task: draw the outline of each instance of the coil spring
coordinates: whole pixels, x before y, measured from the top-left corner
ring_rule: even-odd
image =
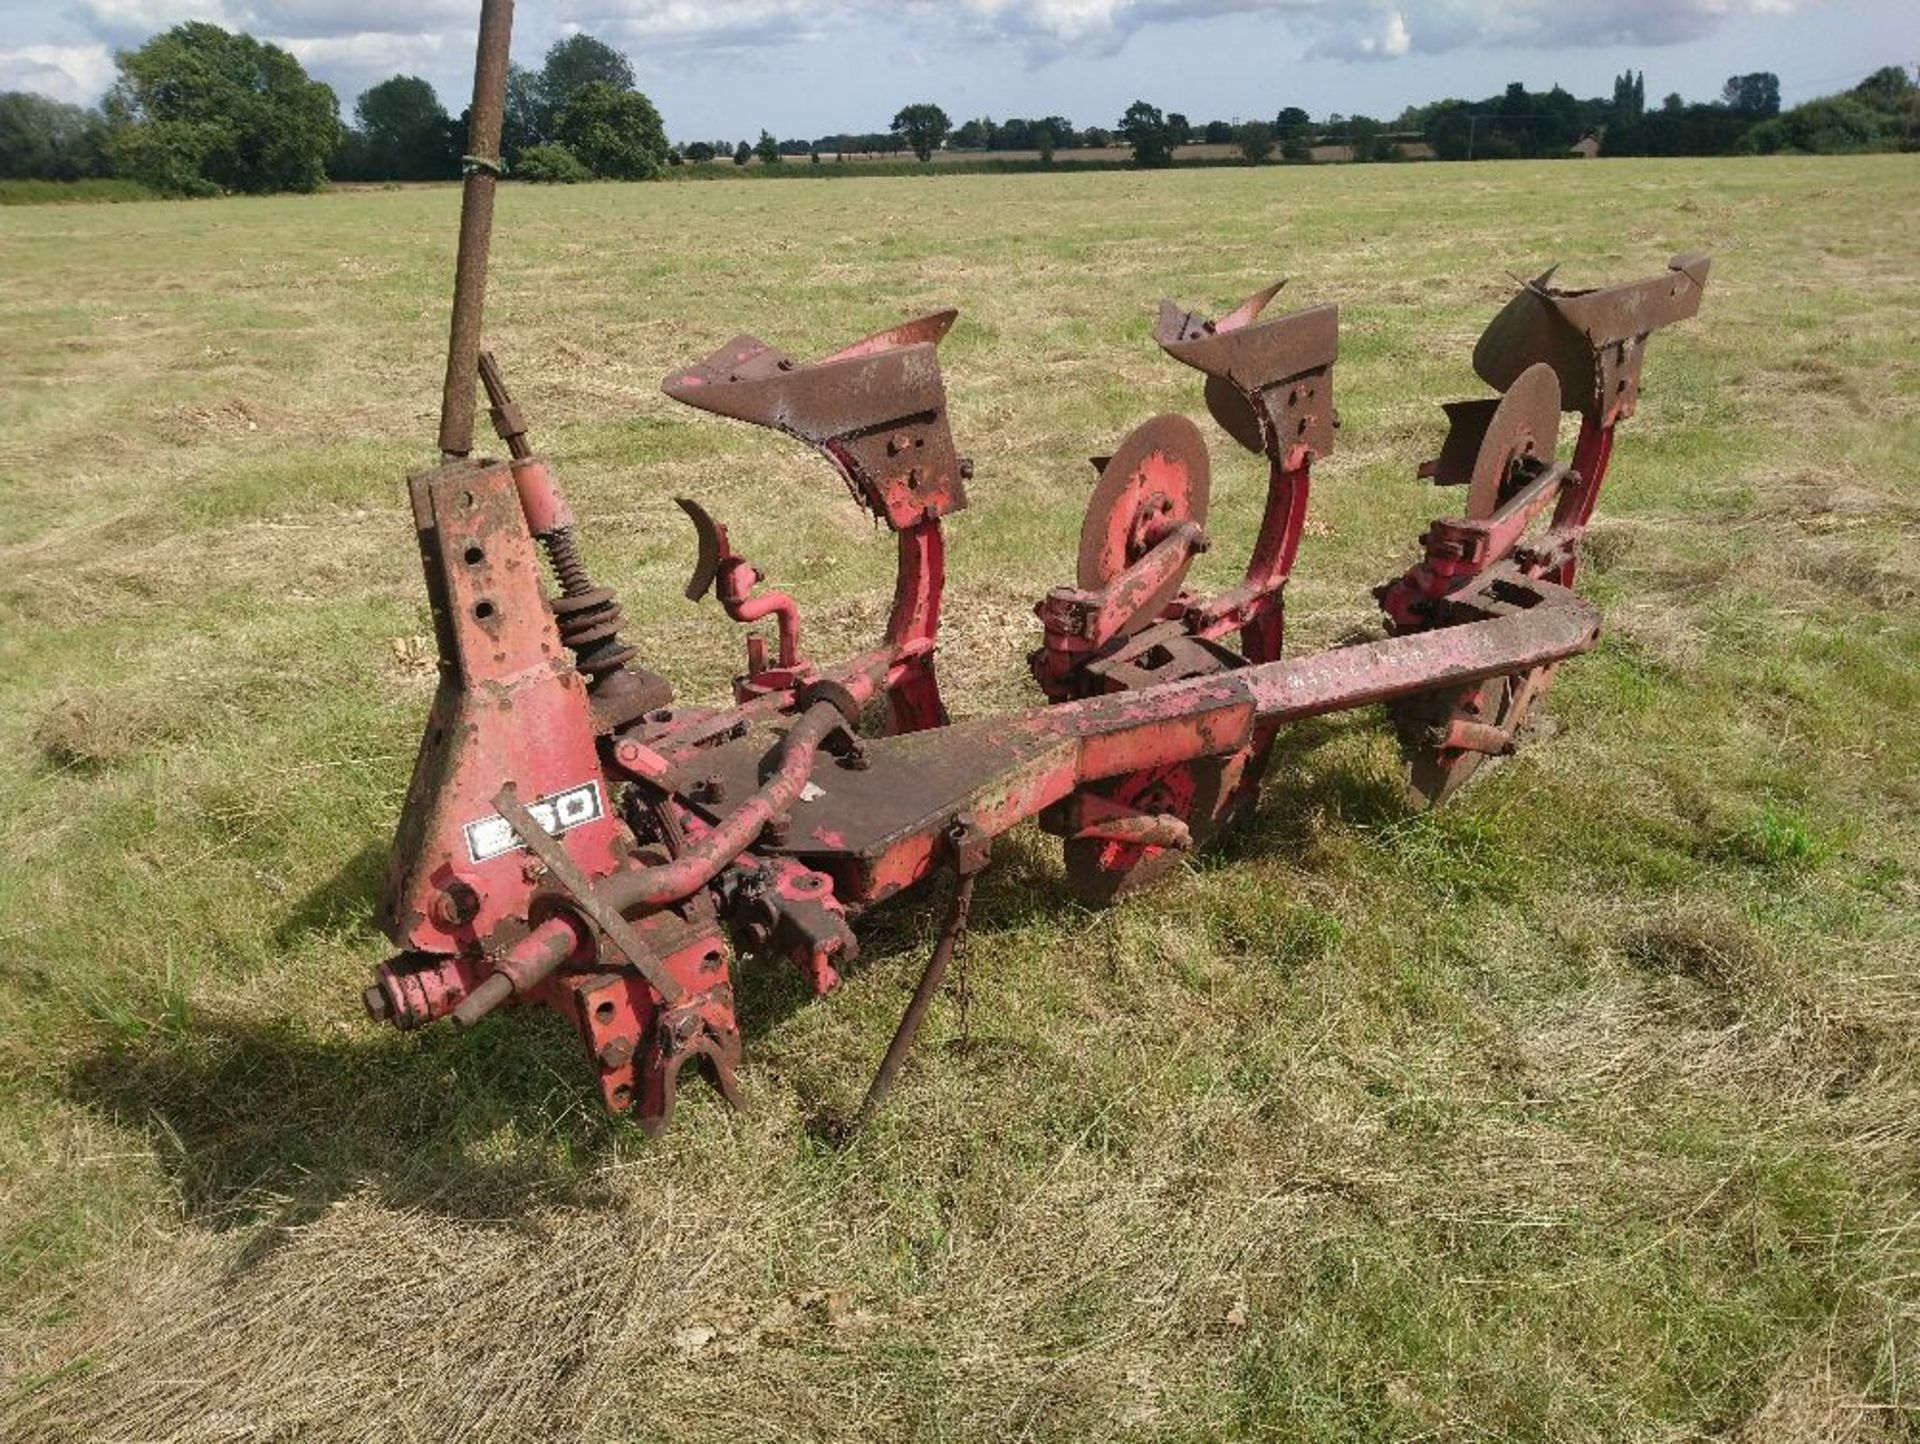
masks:
[[[593,589],[571,527],[563,527],[550,532],[543,538],[551,565],[565,595],[578,596]]]
[[[562,593],[551,605],[562,640],[574,653],[579,670],[593,679],[617,670],[636,655],[636,649],[620,642],[617,634],[625,618],[613,591],[593,586],[570,528],[559,528],[542,538]]]

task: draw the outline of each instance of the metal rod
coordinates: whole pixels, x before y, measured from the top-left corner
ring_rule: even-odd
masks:
[[[487,393],[497,432],[508,444],[510,456],[516,459],[526,459],[533,454],[526,433],[524,418],[512,399],[496,361],[491,352],[481,351],[478,357],[478,368],[481,381]]]
[[[463,189],[454,295],[438,442],[443,461],[462,459],[471,453],[476,405],[476,379],[489,254],[494,194],[498,179],[513,0],[482,0]]]
[[[941,986],[959,940],[964,933],[977,871],[957,875],[955,888],[941,936],[858,1111],[847,1130],[848,1137],[863,1129],[888,1096],[898,1073],[915,1042],[926,1015]]]
[[[672,861],[609,876],[595,885],[595,897],[619,912],[658,909],[686,897],[708,884],[755,842],[768,821],[791,808],[809,782],[816,753],[826,737],[846,722],[830,700],[814,703],[789,730],[777,749],[775,767],[765,784]]]
[[[546,919],[501,958],[496,970],[476,988],[452,1012],[453,1025],[462,1029],[472,1026],[515,995],[529,991],[559,969],[582,946],[583,937],[565,916]]]
[[[645,946],[621,913],[597,893],[592,882],[582,873],[560,841],[545,830],[519,800],[514,784],[506,782],[497,793],[492,803],[516,835],[565,889],[575,905],[643,976],[671,1007],[685,1000],[685,988]]]

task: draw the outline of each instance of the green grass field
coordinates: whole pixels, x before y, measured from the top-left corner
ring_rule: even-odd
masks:
[[[945,678],[958,713],[1030,704],[1031,602],[1068,578],[1091,455],[1156,410],[1200,410],[1197,386],[1147,336],[1157,297],[1217,308],[1281,273],[1292,304],[1342,303],[1341,429],[1291,592],[1292,645],[1317,648],[1373,623],[1368,587],[1403,568],[1439,498],[1412,471],[1442,437],[1441,400],[1481,394],[1467,352],[1517,274],[1563,259],[1571,283],[1637,279],[1688,248],[1716,253],[1703,315],[1653,343],[1640,416],[1623,432],[1584,584],[1608,616],[1600,648],[1564,668],[1547,709],[1554,733],[1429,817],[1403,809],[1390,730],[1367,712],[1290,733],[1253,828],[1152,894],[1100,915],[1067,904],[1052,839],[1017,833],[982,886],[965,965],[885,1115],[845,1153],[813,1141],[808,1117],[855,1101],[919,970],[937,898],[873,918],[868,953],[836,1000],[805,1006],[784,975],[745,988],[747,1115],[693,1084],[664,1142],[602,1115],[575,1040],[546,1014],[405,1038],[365,1023],[357,991],[385,951],[370,904],[432,684],[428,626],[402,478],[431,461],[457,192],[8,210],[0,227],[0,1436],[8,1440],[1481,1439],[1898,1440],[1920,1429],[1920,157],[849,180],[834,186],[598,186],[502,192],[489,334],[653,663],[689,696],[719,696],[740,658],[738,628],[681,598],[693,537],[670,497],[698,496],[802,603],[820,655],[865,642],[885,613],[893,556],[823,464],[782,439],[673,407],[657,380],[742,329],[811,356],[924,307],[962,307],[944,354],[957,439],[977,460],[973,508],[955,519]],[[1229,577],[1250,543],[1264,476],[1215,432],[1214,547],[1200,579]]]

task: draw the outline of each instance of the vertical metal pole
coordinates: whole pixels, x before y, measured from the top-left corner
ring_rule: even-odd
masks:
[[[454,296],[438,443],[443,462],[463,458],[472,452],[478,363],[495,190],[498,178],[513,0],[482,0],[464,179]]]

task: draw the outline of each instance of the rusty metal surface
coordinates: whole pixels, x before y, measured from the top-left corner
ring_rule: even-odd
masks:
[[[1143,554],[1095,591],[1056,587],[1035,609],[1044,626],[1046,651],[1075,654],[1096,651],[1154,621],[1174,595],[1190,564],[1207,546],[1206,534],[1194,520],[1172,521],[1170,511],[1154,519],[1171,522],[1170,528]],[[1069,668],[1077,663],[1071,656],[1064,661]],[[1119,518],[1119,527],[1126,528],[1125,518]]]
[[[614,593],[593,583],[575,537],[573,517],[551,467],[532,452],[524,412],[512,398],[494,356],[483,351],[477,365],[497,433],[508,444],[512,472],[527,528],[540,543],[561,593],[549,602],[563,639],[589,683],[597,726],[607,732],[645,713],[671,704],[673,690],[664,677],[633,664],[638,652],[618,637],[625,616]]]
[[[823,358],[825,362],[850,360],[897,348],[923,344],[937,344],[948,332],[959,315],[957,309],[948,308],[884,328]]]
[[[778,657],[754,634],[732,706],[677,707],[619,640],[619,604],[587,575],[564,497],[491,357],[463,362],[469,430],[476,371],[512,462],[451,461],[410,483],[442,674],[394,846],[379,919],[399,949],[362,995],[369,1016],[396,1027],[475,1022],[501,1003],[550,1008],[577,1028],[608,1108],[632,1111],[650,1132],[667,1124],[685,1065],[704,1064],[727,1099],[739,1101],[732,950],[797,966],[813,995],[830,993],[857,952],[854,917],[949,866],[962,876],[947,923],[862,1111],[870,1112],[901,1065],[960,941],[972,887],[994,838],[1032,818],[1064,840],[1069,890],[1098,904],[1152,881],[1251,811],[1279,729],[1328,712],[1385,702],[1403,749],[1414,804],[1442,802],[1490,759],[1512,750],[1562,662],[1594,644],[1599,614],[1569,588],[1620,421],[1632,413],[1646,336],[1697,308],[1708,264],[1690,257],[1650,282],[1585,293],[1532,282],[1488,330],[1474,361],[1503,397],[1453,406],[1448,440],[1424,474],[1467,486],[1463,515],[1433,522],[1417,565],[1378,591],[1391,636],[1284,659],[1284,593],[1305,523],[1311,463],[1331,450],[1338,313],[1330,305],[1261,320],[1279,285],[1256,292],[1215,322],[1164,303],[1154,335],[1168,353],[1206,375],[1208,406],[1233,437],[1269,457],[1268,497],[1242,580],[1211,597],[1181,590],[1204,533],[1210,478],[1205,440],[1187,419],[1155,417],[1100,463],[1071,586],[1045,597],[1035,672],[1051,705],[951,724],[933,670],[947,562],[940,518],[963,505],[969,468],[953,450],[936,347],[955,320],[948,310],[886,328],[807,366],[744,336],[664,383],[677,400],[795,435],[830,459],[862,503],[897,532],[897,582],[883,637],[849,658],[816,664],[800,652],[799,600],[769,585],[700,506],[683,501],[700,547],[688,598],[712,592],[736,621],[778,623]],[[491,175],[469,174],[452,354],[477,339]],[[475,93],[504,56],[504,0],[488,0]],[[1584,417],[1571,465],[1553,460],[1561,406]],[[539,551],[553,567],[555,595],[542,590]]]
[[[1666,274],[1619,286],[1586,290],[1560,289],[1551,284],[1556,266],[1525,285],[1491,323],[1474,348],[1474,370],[1494,388],[1505,391],[1530,365],[1543,362],[1552,367],[1559,379],[1563,405],[1606,425],[1631,416],[1636,406],[1645,345],[1653,331],[1697,314],[1708,278],[1710,257],[1690,254],[1670,260]]]
[[[622,958],[640,972],[668,1004],[677,1006],[684,998],[684,988],[656,962],[622,914],[599,896],[590,880],[575,866],[562,845],[522,805],[512,782],[507,782],[492,800],[497,811],[506,819],[520,840],[564,889],[576,907],[613,944]]]
[[[686,897],[713,880],[724,867],[749,848],[773,819],[785,813],[805,788],[822,739],[844,724],[837,709],[828,701],[814,703],[792,726],[769,756],[770,776],[721,821],[668,862],[622,872],[600,884],[600,895],[612,906],[624,911],[661,907]]]
[[[1062,834],[1066,884],[1076,899],[1091,907],[1103,907],[1163,880],[1183,859],[1185,854],[1212,837],[1243,761],[1237,755],[1170,764],[1088,784],[1065,799],[1043,824]]]
[[[532,798],[574,798],[564,845],[589,876],[610,872],[616,863],[617,824],[596,755],[594,723],[585,681],[569,659],[539,587],[537,561],[508,465],[455,463],[414,479],[413,496],[440,653],[440,679],[392,850],[378,921],[397,946],[435,952],[474,951],[491,942],[500,928],[522,925],[534,889],[523,874],[524,853],[475,834],[493,828],[492,796],[511,778]]]
[[[666,395],[696,408],[775,429],[809,443],[835,464],[859,500],[896,530],[959,510],[967,503],[963,483],[967,469],[953,446],[936,347],[957,313],[946,311],[881,332],[818,362],[804,366],[750,335],[739,336],[702,361],[669,376],[661,385]]]
[[[1002,832],[1090,782],[1236,752],[1249,741],[1256,718],[1277,724],[1550,663],[1587,649],[1598,630],[1597,612],[1569,592],[1499,572],[1484,579],[1485,619],[1383,641],[1000,717],[865,744],[859,768],[817,752],[793,796],[791,829],[774,851],[800,856],[843,882],[842,900],[865,906],[923,877],[934,859],[930,842],[959,810],[969,811],[989,833]],[[681,784],[716,828],[732,825],[737,799],[753,797],[768,763],[764,737],[751,736],[702,754],[702,777]],[[628,885],[618,876],[601,886],[611,896],[623,896]]]
[[[972,819],[962,816],[949,823],[945,841],[955,872],[954,891],[934,949],[848,1132],[862,1130],[886,1099],[910,1051],[965,932],[975,884],[988,859],[988,842]]]
[[[443,461],[464,458],[472,452],[477,373],[507,77],[514,0],[482,0],[466,155],[452,313],[439,428],[439,445]]]
[[[1519,375],[1486,420],[1467,480],[1467,496],[1464,513],[1470,519],[1491,518],[1500,507],[1521,468],[1550,466],[1556,449],[1560,406],[1559,388],[1552,368],[1538,362]]]
[[[1255,320],[1284,283],[1279,282],[1251,296],[1219,321],[1209,321],[1168,301],[1161,302],[1154,332],[1156,340],[1168,354],[1208,376],[1205,398],[1210,411],[1225,430],[1250,451],[1266,450],[1276,463],[1292,466],[1330,454],[1334,445],[1334,416],[1331,374],[1338,348],[1338,308],[1327,304],[1260,322]]]
[[[767,851],[802,858],[843,880],[842,899],[864,905],[891,890],[885,884],[898,879],[883,871],[887,859],[902,844],[938,832],[965,800],[1057,751],[1058,739],[1001,728],[1003,719],[991,718],[866,742],[866,765],[857,767],[818,753],[789,810],[790,824],[785,840]],[[766,768],[766,736],[755,734],[705,752],[687,774],[686,790],[711,797],[717,782],[720,800],[696,805],[717,824],[730,816],[738,800],[753,795]]]
[[[1223,645],[1190,634],[1182,621],[1171,621],[1152,626],[1128,638],[1121,647],[1086,664],[1086,674],[1099,684],[1095,690],[1103,692],[1136,689],[1203,676],[1246,665],[1246,660]]]
[[[687,600],[696,602],[702,599],[712,587],[718,575],[723,557],[732,553],[724,528],[711,517],[699,503],[688,498],[676,497],[675,502],[695,525],[697,553],[693,572],[682,593]]]
[[[1207,446],[1197,426],[1184,417],[1170,414],[1155,417],[1132,430],[1107,461],[1089,499],[1082,526],[1077,559],[1077,584],[1088,591],[1102,588],[1143,557],[1183,521],[1205,528],[1210,492],[1210,468]],[[1185,574],[1185,563],[1139,603],[1138,609],[1150,616],[1172,598]]]

